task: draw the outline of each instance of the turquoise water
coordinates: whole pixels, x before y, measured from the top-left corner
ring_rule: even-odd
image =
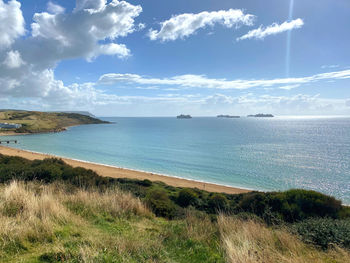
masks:
[[[106,164],[221,184],[260,190],[283,190],[293,188],[311,189],[335,196],[350,205],[350,118],[244,118],[238,119],[204,118],[183,119],[169,118],[103,118],[117,123],[113,124],[77,126],[61,133],[31,135],[11,137],[19,140],[18,148]]]

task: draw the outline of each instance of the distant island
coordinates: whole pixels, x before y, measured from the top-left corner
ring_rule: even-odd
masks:
[[[240,116],[228,115],[218,115],[217,118],[240,118]]]
[[[47,132],[57,132],[64,131],[68,127],[87,124],[97,124],[110,123],[93,117],[89,116],[85,114],[62,112],[46,112],[30,111],[8,110],[0,110],[0,131],[1,135],[18,134],[44,133]]]
[[[274,117],[274,115],[270,114],[264,114],[261,113],[253,115],[249,115],[246,117]]]
[[[191,115],[187,115],[181,114],[182,115],[178,115],[177,118],[180,119],[190,119],[193,117]]]

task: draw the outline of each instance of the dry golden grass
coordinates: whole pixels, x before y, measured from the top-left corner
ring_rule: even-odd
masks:
[[[113,217],[124,215],[139,215],[151,217],[152,213],[142,204],[140,200],[127,193],[122,192],[117,189],[103,192],[79,190],[75,192],[67,193],[61,185],[49,185],[45,186],[31,183],[27,184],[20,182],[14,181],[8,185],[3,185],[0,189],[0,256],[9,253],[15,253],[25,249],[27,243],[40,243],[53,242],[55,230],[68,224],[83,226],[85,221],[73,211],[67,208],[66,203],[77,204],[86,209],[103,213],[108,213]],[[87,257],[89,250],[94,251],[86,247],[81,249],[84,252],[81,257]]]
[[[130,213],[134,215],[146,216],[150,217],[152,214],[139,199],[132,196],[132,194],[123,192],[116,188],[111,190],[107,190],[104,192],[79,190],[73,194],[61,196],[64,202],[67,202],[74,205],[83,205],[84,207],[94,211],[108,213],[115,217],[124,214]]]
[[[209,215],[194,211],[188,211],[185,219],[169,221],[154,217],[141,201],[130,194],[114,189],[104,191],[90,190],[79,190],[61,184],[44,185],[14,181],[7,185],[0,185],[0,261],[17,262],[36,262],[43,256],[52,263],[57,259],[69,262],[223,262],[226,253],[226,262],[237,263],[272,263],[276,262],[287,263],[349,262],[350,252],[337,248],[324,252],[303,243],[295,236],[283,229],[273,229],[252,220],[244,220],[220,215],[217,222],[211,222]]]
[[[339,248],[325,252],[316,249],[303,243],[294,235],[290,234],[287,230],[281,229],[272,229],[252,220],[245,221],[235,218],[221,215],[218,220],[219,227],[221,235],[222,243],[226,252],[227,261],[233,263],[272,263],[276,262],[283,263],[301,263],[338,262],[349,262],[350,253]]]
[[[55,224],[61,224],[66,222],[69,217],[68,211],[56,200],[48,189],[42,189],[40,194],[33,192],[32,186],[17,182],[12,182],[11,184],[2,188],[0,196],[0,245],[3,249],[2,253],[7,250],[18,250],[24,247],[24,243],[27,241],[32,242],[44,242],[52,240],[53,234]]]
[[[217,235],[218,229],[216,224],[212,222],[211,221],[208,215],[204,213],[199,213],[195,211],[187,211],[186,218],[185,222],[187,231],[186,233],[189,238],[192,238],[199,241],[203,241],[205,242],[211,240],[213,236]]]

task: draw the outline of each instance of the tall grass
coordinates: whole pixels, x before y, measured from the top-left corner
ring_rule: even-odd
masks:
[[[2,252],[17,252],[26,248],[26,243],[29,242],[33,243],[38,242],[51,242],[54,236],[53,234],[56,224],[63,224],[69,219],[69,213],[61,203],[54,198],[49,188],[37,188],[32,185],[26,185],[22,183],[14,181],[9,185],[2,187],[0,197],[0,245],[2,248]]]
[[[220,215],[217,221],[205,213],[191,208],[185,209],[184,219],[170,220],[154,217],[147,207],[137,198],[116,188],[101,190],[93,189],[85,190],[66,184],[52,184],[26,183],[13,181],[7,185],[0,184],[0,261],[17,262],[55,262],[59,261],[72,262],[210,262],[225,262],[236,263],[274,262],[289,263],[347,262],[350,257],[349,251],[335,247],[326,251],[319,250],[300,241],[298,237],[283,229],[270,228],[248,217],[244,219]]]
[[[131,193],[127,193],[123,192],[117,188],[113,188],[102,192],[101,191],[93,190],[88,191],[84,190],[78,190],[73,194],[61,196],[64,202],[68,203],[70,207],[74,207],[79,208],[83,207],[91,212],[108,213],[114,217],[129,214],[142,216],[146,216],[150,217],[152,214],[139,199],[134,197]]]
[[[125,215],[132,215],[152,216],[151,212],[142,204],[140,200],[127,193],[122,192],[118,189],[101,192],[92,190],[88,191],[79,190],[68,192],[64,185],[42,185],[34,183],[26,183],[14,181],[7,185],[2,185],[0,189],[0,257],[5,255],[12,254],[27,250],[27,247],[36,244],[52,243],[55,238],[55,231],[59,228],[69,224],[81,225],[83,222],[76,211],[72,211],[71,206],[77,206],[88,211],[93,211],[103,213],[108,213],[113,217]]]
[[[267,262],[272,263],[276,262],[287,263],[297,263],[310,262],[314,263],[323,262],[348,262],[350,255],[348,251],[338,248],[324,252],[316,249],[301,242],[297,236],[290,234],[287,230],[281,229],[275,229],[269,228],[261,223],[251,220],[244,221],[237,218],[220,215],[218,221],[223,246],[226,252],[227,261],[231,263],[248,263]]]

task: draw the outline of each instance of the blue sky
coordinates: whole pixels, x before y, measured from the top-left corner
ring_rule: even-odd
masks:
[[[261,112],[272,113],[276,115],[350,115],[350,18],[350,2],[346,0],[322,0],[318,2],[294,0],[238,1],[227,0],[217,1],[168,1],[154,0],[125,2],[121,1],[89,0],[67,1],[12,1],[0,0],[0,86],[0,108],[21,108],[33,110],[88,110],[100,116],[169,116],[184,113],[200,116],[209,116],[219,114],[236,114],[243,115]]]

